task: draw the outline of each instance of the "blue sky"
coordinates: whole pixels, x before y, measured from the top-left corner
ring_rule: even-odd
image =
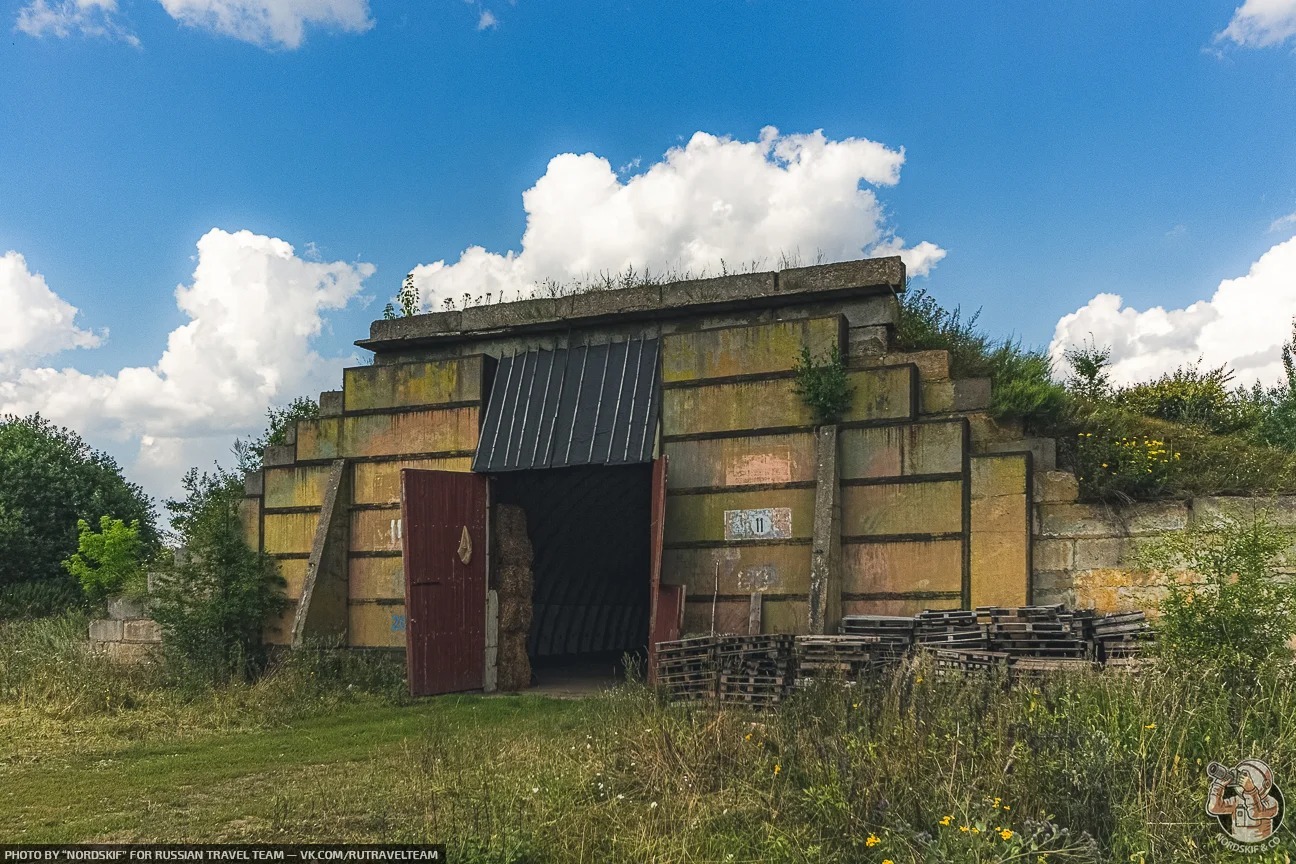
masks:
[[[947,254],[927,257],[920,280],[945,302],[983,308],[981,323],[994,332],[1045,345],[1092,332],[1139,374],[1227,350],[1228,310],[1257,297],[1280,298],[1283,322],[1296,310],[1296,265],[1283,243],[1296,233],[1296,0],[1163,4],[1093,3],[776,2],[468,3],[461,0],[0,0],[0,252],[11,255],[9,295],[0,280],[0,410],[40,409],[82,430],[160,491],[180,463],[222,455],[236,432],[296,386],[325,386],[406,272],[444,259],[448,268],[419,270],[427,294],[475,281],[570,276],[580,268],[561,258],[590,242],[589,232],[563,236],[565,184],[598,185],[593,160],[560,177],[549,161],[560,154],[595,154],[655,217],[688,228],[698,214],[672,211],[727,198],[721,164],[736,148],[696,157],[706,196],[664,198],[650,183],[632,184],[672,148],[702,153],[696,131],[739,142],[758,142],[771,125],[792,145],[819,129],[828,149],[856,138],[883,144],[892,161],[856,152],[861,180],[790,179],[801,207],[835,195],[842,181],[873,197],[809,217],[785,234],[796,246],[825,248],[830,258],[927,242]],[[161,360],[170,336],[211,304],[240,303],[250,255],[287,255],[272,238],[315,267],[263,277],[272,300],[307,324],[297,341],[245,349],[314,357],[279,380],[252,387],[257,398],[209,402],[180,422],[182,391],[239,389],[246,383],[231,377],[188,378]],[[528,215],[521,197],[550,172],[528,265],[504,276],[495,258],[453,269],[464,248],[520,250]],[[642,229],[639,245],[608,241],[616,247],[592,262],[678,248]],[[780,235],[766,224],[756,239],[708,246],[775,257]],[[747,234],[763,199],[737,203],[734,233]],[[196,335],[195,357],[220,352],[201,339],[235,338],[227,326]],[[43,342],[30,334],[59,319],[68,338]],[[322,279],[333,287],[312,293],[274,280]],[[220,228],[204,251],[209,277],[198,278],[198,240]],[[131,366],[155,371],[127,387],[120,370]],[[1241,300],[1210,306],[1227,279]],[[178,284],[195,289],[189,310],[177,308]]]

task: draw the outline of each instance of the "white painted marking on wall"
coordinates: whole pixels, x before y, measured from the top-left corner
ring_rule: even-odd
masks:
[[[792,517],[791,508],[765,508],[761,509],[725,510],[725,540],[756,539],[779,539],[792,537]]]

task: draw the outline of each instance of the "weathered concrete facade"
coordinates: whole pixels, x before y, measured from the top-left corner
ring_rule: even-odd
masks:
[[[1210,529],[1224,518],[1246,523],[1260,515],[1281,531],[1292,533],[1288,553],[1296,556],[1296,497],[1256,498],[1211,496],[1179,501],[1140,502],[1118,507],[1077,502],[1077,483],[1073,474],[1055,471],[1040,474],[1035,485],[1034,552],[1033,592],[1037,602],[1054,603],[1109,612],[1154,609],[1166,593],[1167,579],[1191,579],[1187,574],[1166,574],[1147,570],[1140,562],[1140,551],[1163,536],[1192,527]]]
[[[842,613],[910,614],[923,609],[1029,602],[1031,565],[1030,492],[1036,464],[1052,469],[1050,443],[1023,439],[1020,430],[990,419],[988,380],[952,380],[945,351],[899,352],[891,349],[905,269],[897,257],[496,305],[375,322],[362,346],[375,352],[374,365],[345,369],[342,390],[321,395],[321,418],[299,423],[289,445],[267,450],[264,471],[248,480],[244,513],[249,539],[279,561],[293,606],[268,632],[280,644],[331,635],[352,646],[400,648],[406,645],[399,475],[402,467],[470,471],[497,360],[516,353],[653,338],[661,339],[660,406],[654,451],[669,458],[661,581],[687,587],[683,629],[729,631],[746,633],[756,593],[763,632],[831,632]],[[855,391],[852,405],[835,428],[817,430],[795,387],[794,367],[803,345],[818,357],[838,347]]]

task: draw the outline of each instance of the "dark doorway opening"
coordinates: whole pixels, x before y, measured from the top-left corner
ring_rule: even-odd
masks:
[[[534,686],[573,689],[614,680],[624,674],[623,658],[627,653],[642,661],[647,649],[650,608],[650,571],[651,463],[625,466],[593,466],[510,472],[495,475],[495,504],[519,506],[525,513],[527,534],[532,548],[532,613],[526,646]]]

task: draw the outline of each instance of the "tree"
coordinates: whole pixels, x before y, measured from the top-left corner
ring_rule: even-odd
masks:
[[[251,676],[265,659],[261,633],[268,618],[283,611],[287,602],[281,593],[285,584],[273,560],[248,545],[238,510],[244,494],[241,477],[216,467],[213,474],[191,469],[182,480],[185,497],[165,502],[181,545],[172,561],[165,563],[152,596],[151,613],[164,632],[163,649],[168,661],[178,665],[191,681],[221,682]]]
[[[280,446],[286,443],[288,432],[300,420],[315,419],[319,414],[319,407],[316,401],[308,397],[299,397],[294,399],[285,407],[272,407],[267,410],[267,427],[258,437],[245,442],[241,439],[236,439],[233,448],[239,470],[245,473],[260,470],[262,466],[263,452],[267,446]]]
[[[100,521],[99,532],[83,519],[78,521],[78,551],[64,562],[64,567],[78,582],[87,598],[97,600],[123,592],[140,596],[147,590],[144,569],[146,550],[140,540],[138,520],[129,524],[104,514]]]
[[[55,425],[38,414],[26,417],[0,415],[0,591],[28,582],[73,582],[61,564],[78,549],[78,521],[98,526],[104,516],[138,524],[139,538],[146,551],[157,549],[158,539],[153,504],[138,485],[128,482],[114,459],[92,448],[73,431]]]

